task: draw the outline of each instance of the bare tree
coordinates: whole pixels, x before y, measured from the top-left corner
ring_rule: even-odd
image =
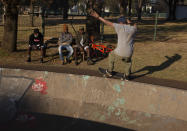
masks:
[[[87,15],[87,18],[86,29],[89,35],[94,35],[98,36],[100,33],[100,21],[96,19],[95,19],[89,15]],[[104,5],[103,1],[88,0],[86,4],[87,4],[87,12],[89,12],[89,10],[95,10],[100,16],[103,8],[103,3]]]
[[[34,27],[34,5],[32,4],[34,4],[32,0],[30,2],[30,9],[31,15],[30,13],[31,21],[31,26]]]
[[[145,1],[146,0],[137,0],[137,11],[138,19],[140,22],[142,15],[142,7]]]
[[[175,20],[176,18],[176,7],[178,2],[180,1],[185,2],[182,0],[164,0],[167,5],[168,5],[169,9],[168,21],[169,20]]]
[[[10,52],[14,51],[16,50],[17,38],[17,31],[18,15],[18,6],[20,1],[18,0],[1,0],[1,1],[3,4],[5,8],[5,13],[4,28],[4,32],[2,44],[2,48]]]
[[[128,0],[128,15],[131,20],[131,14],[132,4],[132,0]]]
[[[127,14],[127,11],[128,1],[126,0],[119,0],[120,8],[120,14],[124,16],[128,15]]]
[[[10,52],[16,51],[17,47],[17,36],[18,20],[18,8],[20,4],[20,2],[24,2],[24,0],[0,0],[3,5],[5,9],[4,26],[4,32],[2,44],[2,48]],[[52,1],[53,0],[42,0],[44,4],[45,3],[48,3]],[[50,5],[49,3],[48,5]]]

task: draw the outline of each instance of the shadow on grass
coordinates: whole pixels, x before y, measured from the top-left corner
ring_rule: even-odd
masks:
[[[97,131],[95,130],[102,131],[133,131],[135,130],[119,127],[110,125],[102,123],[87,120],[71,118],[69,117],[52,115],[35,113],[29,113],[29,115],[36,119],[28,121],[19,122],[15,120],[10,123],[6,125],[2,125],[1,124],[0,129],[8,131],[17,129],[20,130],[31,131],[35,130],[36,131],[71,131]]]
[[[19,49],[14,52],[28,52],[28,49]]]
[[[147,73],[139,75],[133,76],[133,79],[136,78],[145,76],[149,74],[153,74],[155,72],[161,71],[167,68],[173,64],[175,62],[181,59],[183,57],[181,55],[177,54],[174,55],[170,57],[168,56],[164,56],[168,59],[159,65],[157,66],[147,66],[137,71],[132,73],[133,74],[141,72],[147,71]]]
[[[47,63],[59,58],[59,53],[53,53],[55,54],[47,55],[45,56],[48,57],[52,57],[52,58],[48,60],[43,62],[43,63]]]

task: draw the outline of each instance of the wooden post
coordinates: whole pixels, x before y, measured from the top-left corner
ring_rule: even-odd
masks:
[[[101,26],[101,43],[103,43],[104,37],[104,23],[102,21]],[[104,12],[105,12],[103,7],[101,14],[101,17],[104,17]]]
[[[159,12],[157,11],[156,10],[155,22],[154,35],[154,40],[153,38],[154,42],[156,40],[157,32],[157,28],[158,20],[158,16]]]
[[[46,9],[42,8],[42,16],[41,14],[42,18],[42,33],[44,37],[45,35],[45,10]]]
[[[31,23],[31,27],[34,27],[34,6],[32,1],[31,0],[30,7],[30,11]]]

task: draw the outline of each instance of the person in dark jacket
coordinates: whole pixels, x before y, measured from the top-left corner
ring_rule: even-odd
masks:
[[[44,42],[43,37],[43,35],[38,31],[40,30],[36,28],[35,30],[34,28],[34,32],[30,35],[29,40],[28,56],[27,62],[31,62],[31,51],[34,49],[41,50],[41,58],[40,62],[43,63],[43,59],[45,54],[45,50],[46,46],[45,47],[43,40]]]
[[[78,65],[77,59],[78,55],[78,52],[79,50],[84,57],[86,52],[87,55],[87,63],[89,64],[93,64],[93,60],[92,62],[90,54],[91,50],[90,52],[90,47],[87,33],[84,31],[84,27],[80,27],[79,32],[76,39],[76,46],[74,46],[74,52],[75,64]]]

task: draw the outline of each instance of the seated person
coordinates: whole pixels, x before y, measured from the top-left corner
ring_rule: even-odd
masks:
[[[28,54],[28,58],[27,62],[31,62],[31,53],[32,49],[36,49],[41,50],[41,58],[40,62],[43,63],[44,54],[45,54],[46,47],[43,42],[43,35],[38,31],[40,30],[36,28],[35,30],[34,28],[34,33],[31,34],[29,38],[29,43]]]
[[[67,54],[66,62],[68,63],[72,62],[70,61],[70,57],[71,57],[73,53],[73,49],[71,45],[72,41],[73,38],[71,33],[69,33],[68,28],[68,27],[65,23],[63,27],[63,32],[61,34],[59,38],[58,44],[59,46],[58,50],[59,50],[60,59],[62,60],[62,64],[64,65],[65,64],[64,60],[64,56],[63,55],[62,50],[65,49],[68,51],[68,56]]]
[[[85,27],[81,27],[79,30],[79,32],[76,39],[76,45],[74,49],[74,54],[75,62],[76,66],[78,64],[77,59],[78,50],[79,50],[84,54],[85,51],[87,54],[87,63],[89,64],[93,64],[93,62],[90,56],[90,48],[88,39],[88,35],[85,33],[84,28]]]

